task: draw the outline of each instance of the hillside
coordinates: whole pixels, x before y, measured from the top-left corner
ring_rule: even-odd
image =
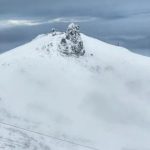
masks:
[[[0,55],[0,149],[9,150],[66,150],[75,149],[73,150],[84,149],[113,150],[146,150],[150,149],[149,141],[150,135],[150,81],[150,58],[135,54],[124,48],[111,45],[108,44],[82,34],[81,36],[84,46],[85,54],[80,56],[78,55],[66,55],[62,53],[59,46],[66,33],[57,32],[54,34],[52,33],[40,35],[31,42]]]

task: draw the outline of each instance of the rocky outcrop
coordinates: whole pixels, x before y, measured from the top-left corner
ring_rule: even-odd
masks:
[[[63,53],[67,55],[70,55],[83,56],[85,53],[83,42],[81,37],[79,28],[80,28],[79,26],[73,23],[71,23],[68,27],[66,32],[65,37],[62,38],[60,44],[62,54]]]

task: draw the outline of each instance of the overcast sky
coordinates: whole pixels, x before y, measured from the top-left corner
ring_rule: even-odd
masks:
[[[58,30],[64,31],[69,22],[74,22],[78,23],[81,27],[81,31],[86,34],[97,38],[110,43],[114,44],[118,44],[118,43],[122,46],[126,47],[135,52],[150,56],[150,0],[0,0],[0,52],[6,51],[29,41],[39,34],[46,33],[50,32],[51,28],[54,27]]]

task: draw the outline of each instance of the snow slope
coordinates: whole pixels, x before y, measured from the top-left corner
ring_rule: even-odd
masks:
[[[150,58],[132,53],[125,48],[110,45],[82,34],[83,41],[86,52],[84,56],[79,57],[67,56],[61,55],[58,48],[61,39],[65,33],[57,33],[56,37],[51,34],[43,35],[39,36],[31,42],[5,53],[0,55],[0,145],[0,149],[9,150],[22,150],[26,149],[31,150],[50,150],[91,149],[86,146],[100,150],[146,150],[150,149],[149,139],[150,139],[150,76]],[[47,136],[52,136],[61,139],[73,142],[71,143],[52,138]],[[20,129],[11,126],[5,125],[1,123],[5,123],[19,127],[24,129]],[[25,129],[44,134],[43,135],[23,130]]]

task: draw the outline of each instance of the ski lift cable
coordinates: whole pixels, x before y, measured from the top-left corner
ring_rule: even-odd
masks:
[[[58,141],[67,142],[65,143],[70,143],[70,144],[82,147],[93,150],[101,150],[99,149],[94,147],[81,144],[71,141],[72,140],[63,139],[50,135],[45,134],[40,132],[31,130],[29,129],[25,129],[25,128],[14,125],[8,123],[2,122],[0,120],[0,124],[11,127],[21,130],[32,133],[42,136],[49,138],[54,139]]]

